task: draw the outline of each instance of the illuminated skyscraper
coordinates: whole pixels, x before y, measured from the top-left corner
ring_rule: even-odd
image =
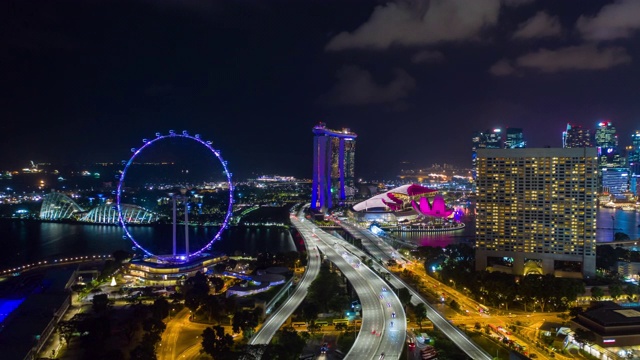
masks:
[[[496,128],[492,130],[487,130],[484,132],[477,132],[473,134],[472,141],[472,175],[475,180],[476,177],[476,167],[477,149],[499,149],[503,147],[502,138],[502,133],[500,128]]]
[[[526,148],[526,142],[525,142],[522,128],[507,128],[506,133],[504,144],[504,148],[508,149],[521,148]]]
[[[601,153],[610,153],[617,150],[618,144],[618,138],[616,134],[616,130],[612,123],[608,121],[604,121],[599,123],[597,128],[595,132],[595,145]]]
[[[595,145],[598,151],[599,169],[599,191],[603,193],[608,193],[617,198],[624,198],[624,193],[628,191],[628,183],[629,181],[626,157],[622,156],[618,148],[618,138],[616,134],[616,130],[612,123],[608,121],[598,122],[598,127],[595,132]],[[627,186],[622,186],[623,182],[627,182]]]
[[[640,181],[638,181],[640,178],[640,130],[636,130],[634,134],[631,135],[632,141],[632,145],[627,148],[628,152],[627,158],[629,167],[630,175],[630,189],[636,196],[639,193]]]
[[[533,273],[562,275],[562,270],[576,268],[585,276],[595,275],[596,219],[597,153],[595,148],[529,148],[525,149],[478,150],[476,240],[476,270],[484,270],[489,266],[521,275]]]
[[[591,133],[588,129],[584,129],[579,125],[575,125],[567,123],[566,131],[563,132],[563,148],[569,148],[592,147]]]
[[[340,131],[328,129],[323,122],[313,128],[314,138],[314,163],[311,208],[324,211],[334,206],[336,202],[344,201],[349,194],[349,190],[354,188],[355,182],[354,166],[355,160],[355,140],[358,136],[347,128]]]

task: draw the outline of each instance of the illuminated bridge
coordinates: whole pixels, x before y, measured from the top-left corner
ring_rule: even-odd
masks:
[[[118,224],[118,212],[113,204],[106,204],[100,205],[92,209],[88,212],[80,207],[73,199],[61,193],[53,192],[44,197],[43,203],[40,212],[40,219],[45,220],[65,220],[69,219],[92,223],[103,224]],[[137,205],[125,204],[121,205],[123,217],[126,223],[137,224],[147,224],[157,222],[160,215]]]

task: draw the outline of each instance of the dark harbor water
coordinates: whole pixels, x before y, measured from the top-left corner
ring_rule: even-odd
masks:
[[[110,254],[119,249],[131,251],[133,245],[131,241],[123,239],[123,231],[119,226],[43,222],[0,219],[0,269],[47,259],[53,259],[61,257],[87,255]],[[231,255],[238,253],[254,254],[260,252],[296,251],[296,247],[289,231],[281,228],[259,227],[233,227],[223,232],[220,240],[213,244],[212,251],[221,252]],[[172,225],[158,225],[156,226],[146,226],[130,227],[129,230],[137,241],[149,251],[159,254],[168,254],[172,252]],[[206,245],[219,229],[211,227],[190,227],[189,232],[190,250],[194,251]],[[184,252],[184,228],[178,226],[177,233],[178,252]]]
[[[117,226],[38,222],[0,219],[0,269],[47,259],[71,256],[109,254],[118,249],[131,251],[133,244],[128,240],[123,239],[123,230]],[[297,248],[289,231],[280,228],[258,227],[233,227],[223,233],[221,240],[213,245],[212,250],[232,255],[236,253],[254,254],[260,252],[295,251]],[[612,241],[615,232],[627,233],[633,239],[640,238],[640,212],[602,208],[598,211],[596,236],[598,241]],[[395,233],[395,236],[410,240],[420,245],[444,247],[450,244],[473,242],[475,229],[473,218],[465,218],[465,229],[452,232],[434,233]],[[129,232],[146,248],[153,253],[166,254],[172,252],[172,225],[159,225],[157,226],[131,227]],[[192,251],[205,245],[218,230],[214,227],[190,227],[190,247]],[[178,252],[184,251],[184,228],[177,227]]]

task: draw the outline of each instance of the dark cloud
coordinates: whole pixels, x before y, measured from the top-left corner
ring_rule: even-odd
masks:
[[[397,105],[396,103],[407,96],[415,88],[416,84],[415,80],[407,73],[401,69],[393,69],[394,78],[387,84],[380,84],[376,82],[370,72],[356,66],[345,66],[338,71],[337,76],[338,82],[330,91],[321,98],[321,102],[333,105],[356,105],[379,104],[390,104]]]
[[[343,32],[332,38],[326,46],[326,50],[331,51],[359,48],[382,50],[386,49],[393,45],[416,46],[444,42],[477,39],[480,31],[487,26],[497,24],[500,7],[500,0],[445,0],[417,1],[403,1],[392,2],[376,7],[368,20],[352,32]]]
[[[411,61],[414,63],[430,63],[441,62],[445,60],[444,55],[439,51],[423,50],[412,56]]]
[[[576,26],[586,40],[611,40],[621,38],[628,38],[635,32],[640,29],[640,1],[636,0],[619,0],[612,4],[604,6],[598,14],[594,17],[581,16],[578,20]]]
[[[505,76],[513,74],[515,71],[514,67],[511,64],[507,59],[503,59],[493,65],[489,70],[489,71],[492,75],[499,76]]]
[[[520,68],[525,68],[539,70],[543,72],[550,73],[566,70],[602,70],[631,62],[631,58],[623,47],[609,47],[599,48],[593,44],[574,46],[565,47],[554,50],[543,49],[518,57],[516,61],[516,66]]]
[[[558,18],[549,16],[546,12],[538,12],[535,16],[529,19],[520,25],[518,29],[513,36],[514,38],[527,39],[558,36],[562,33],[562,28]]]

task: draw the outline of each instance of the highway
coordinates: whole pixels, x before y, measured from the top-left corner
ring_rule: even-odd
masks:
[[[277,310],[270,315],[258,332],[256,332],[248,344],[254,345],[257,344],[269,344],[271,340],[276,332],[299,306],[307,295],[307,290],[312,281],[316,278],[319,272],[322,259],[317,247],[313,243],[313,237],[309,234],[301,232],[308,253],[307,268],[299,283],[297,285],[293,293]],[[291,221],[293,222],[296,218],[292,214]]]
[[[343,221],[339,224],[344,230],[348,232],[353,236],[361,239],[363,247],[375,258],[374,261],[381,259],[386,264],[388,260],[394,259],[400,263],[404,263],[399,253],[391,246],[368,230],[347,223]]]
[[[427,307],[427,316],[440,331],[441,331],[472,359],[484,359],[489,360],[493,358],[470,339],[459,329],[453,325],[417,292],[393,273],[389,272],[390,278],[390,282],[394,287],[398,288],[406,287],[412,295],[411,303],[415,305],[422,303]],[[343,240],[339,240],[341,245],[348,249],[356,255],[370,257],[370,256],[359,249]],[[375,235],[369,232],[366,237],[368,239],[377,239]],[[383,240],[378,238],[377,240],[383,243]],[[363,247],[365,241],[363,239]],[[373,240],[375,245],[376,240]]]
[[[325,232],[308,221],[292,219],[292,224],[304,235],[316,238],[316,244],[326,257],[339,268],[351,283],[360,300],[363,316],[361,329],[351,349],[344,359],[379,359],[381,354],[385,353],[385,359],[398,359],[405,343],[406,331],[406,318],[403,307],[395,294],[391,291],[385,291],[387,287],[386,283],[367,267],[361,264],[358,256],[354,256],[338,245],[344,241]]]

